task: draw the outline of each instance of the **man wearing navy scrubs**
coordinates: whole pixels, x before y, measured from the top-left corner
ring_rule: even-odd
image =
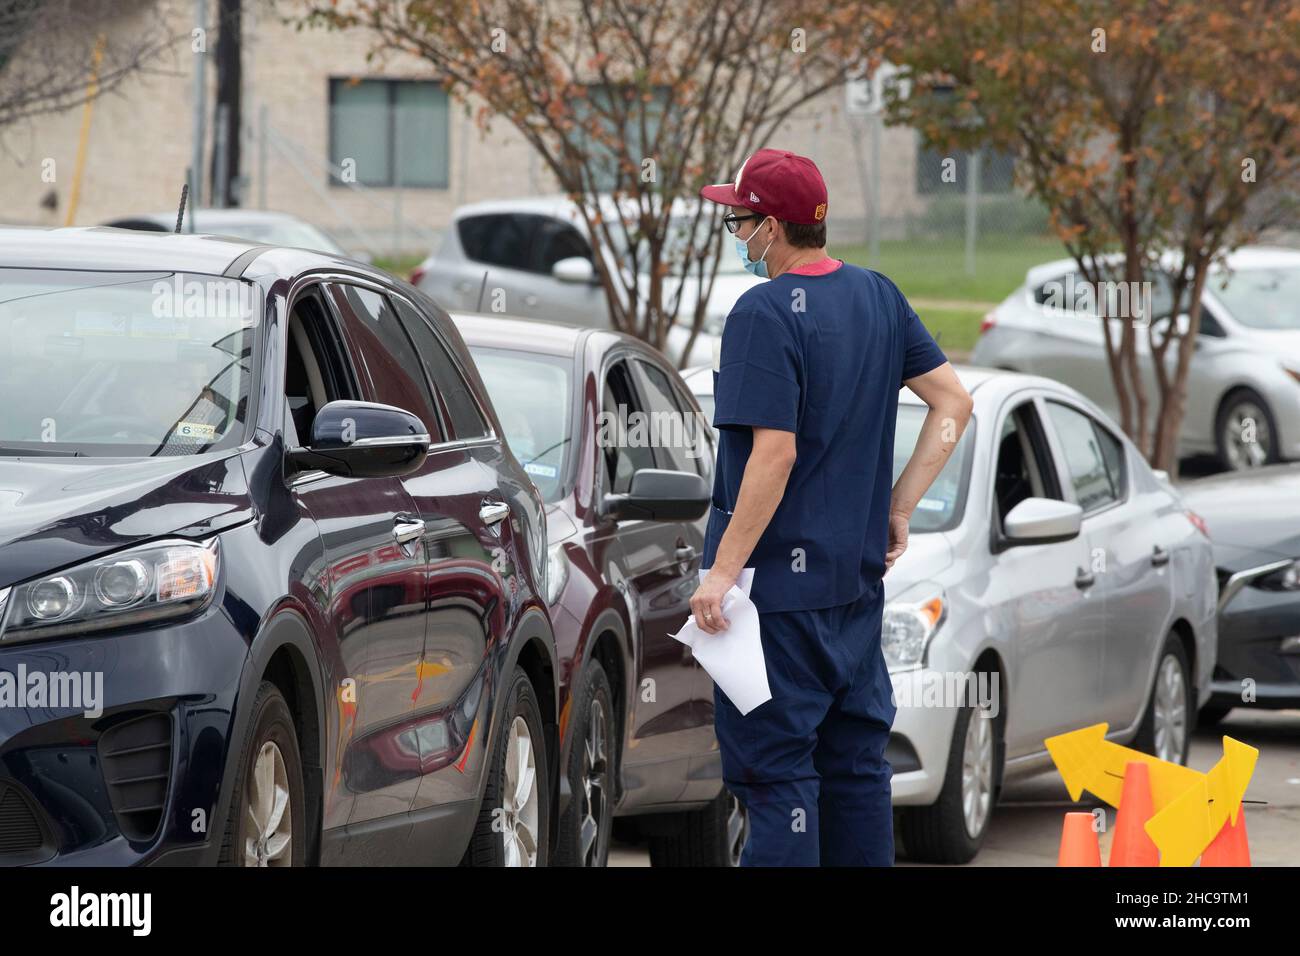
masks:
[[[745,291],[727,317],[715,370],[715,425],[720,431],[719,454],[702,566],[709,569],[690,603],[698,625],[711,634],[727,628],[721,601],[744,567],[755,568],[751,597],[757,607],[772,699],[743,716],[715,686],[715,724],[725,783],[749,811],[750,830],[741,865],[893,865],[891,776],[884,752],[896,710],[881,644],[884,573],[906,549],[909,515],[944,465],[970,417],[971,399],[936,344],[896,286],[881,274],[828,258],[826,251],[827,188],[813,161],[789,152],[763,148],[745,161],[734,182],[703,187],[702,197],[729,207],[724,219],[747,270],[771,280]],[[891,488],[898,390],[906,384],[930,409],[909,462]]]

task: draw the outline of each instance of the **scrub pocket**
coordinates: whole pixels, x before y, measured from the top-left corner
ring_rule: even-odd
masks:
[[[732,516],[730,512],[726,511],[711,501],[709,515],[706,527],[702,556],[700,566],[701,570],[707,570],[713,566],[719,544]]]

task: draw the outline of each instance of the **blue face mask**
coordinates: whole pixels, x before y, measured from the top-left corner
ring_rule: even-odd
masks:
[[[748,254],[748,243],[757,235],[758,229],[756,228],[747,241],[735,236],[734,241],[737,253],[741,260],[743,268],[748,272],[760,278],[768,278],[768,273],[767,265],[764,258],[772,242],[764,250],[757,261],[750,260]],[[768,216],[759,223],[760,228]]]

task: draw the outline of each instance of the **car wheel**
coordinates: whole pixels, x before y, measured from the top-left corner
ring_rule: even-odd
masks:
[[[979,717],[975,706],[960,709],[955,725],[943,787],[937,800],[930,806],[901,808],[900,819],[902,840],[908,858],[922,862],[955,864],[968,862],[977,854],[986,836],[1000,786],[1004,753],[1002,737],[1003,717]]]
[[[616,765],[617,725],[608,678],[600,664],[593,661],[586,670],[579,689],[573,699],[572,741],[567,770],[571,796],[568,807],[559,822],[559,835],[555,850],[556,865],[599,867],[607,863],[613,812],[613,785]]]
[[[1222,402],[1216,420],[1216,442],[1218,457],[1222,465],[1230,470],[1244,470],[1279,461],[1277,435],[1274,419],[1267,403],[1258,393],[1250,389],[1243,388],[1232,391]]]
[[[736,796],[725,788],[707,807],[674,815],[682,818],[670,833],[650,836],[647,840],[652,867],[739,867],[741,853],[749,836],[748,814]]]
[[[1134,743],[1136,749],[1173,763],[1186,764],[1190,742],[1191,716],[1193,712],[1192,687],[1188,676],[1190,670],[1182,643],[1175,634],[1169,634],[1162,649],[1154,683],[1145,714]]]
[[[548,865],[547,830],[550,808],[550,784],[540,709],[528,675],[517,667],[508,688],[504,725],[493,747],[487,784],[478,820],[461,865],[519,867]]]
[[[305,831],[306,820],[303,775],[295,724],[284,697],[274,684],[264,681],[259,687],[239,761],[219,861],[220,865],[259,867],[305,866],[307,862]]]

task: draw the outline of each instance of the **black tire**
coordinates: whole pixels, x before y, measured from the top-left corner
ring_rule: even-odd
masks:
[[[583,673],[572,703],[571,742],[566,772],[571,795],[567,809],[560,818],[553,857],[554,865],[602,867],[607,864],[613,817],[614,788],[617,766],[617,745],[621,737],[612,701],[613,697],[607,676],[599,662],[592,661]]]
[[[725,788],[707,807],[672,815],[681,819],[670,833],[647,837],[651,867],[735,867],[739,865],[740,854],[748,837],[749,828],[747,813],[734,795]]]
[[[987,835],[1000,793],[1005,757],[1003,734],[1004,714],[989,718],[975,718],[976,706],[967,706],[958,711],[943,786],[937,799],[932,805],[901,807],[899,815],[900,833],[907,858],[919,862],[946,864],[965,864],[976,856]],[[986,729],[990,732],[989,805],[982,823],[973,834],[966,822],[963,797],[963,764],[968,732],[972,730],[971,720],[982,720],[988,727],[973,726],[975,731]]]
[[[503,796],[507,789],[506,755],[512,729],[517,718],[524,722],[532,751],[533,787],[536,804],[526,816],[535,820],[532,841],[536,867],[549,864],[549,822],[551,789],[546,745],[539,704],[527,674],[517,666],[508,685],[503,723],[493,744],[488,778],[480,813],[461,865],[492,867],[512,865],[515,858],[507,854],[507,832],[514,834],[516,808],[503,808]]]
[[[1195,711],[1189,663],[1181,641],[1175,633],[1169,633],[1163,646],[1157,664],[1155,680],[1149,695],[1143,719],[1133,743],[1134,749],[1184,765],[1187,761]],[[1183,691],[1182,696],[1182,740],[1180,748],[1173,742],[1165,746],[1173,746],[1173,751],[1164,754],[1160,752],[1162,742],[1157,719],[1157,708],[1169,711],[1167,688],[1161,685],[1165,678],[1167,664],[1179,668]]]
[[[219,863],[224,866],[285,865],[267,857],[265,839],[254,834],[248,811],[251,803],[256,800],[254,767],[264,747],[272,744],[280,756],[288,798],[285,812],[290,813],[288,854],[289,866],[307,866],[306,815],[302,766],[295,723],[284,697],[274,684],[264,681],[258,688],[237,766],[237,773],[228,810]],[[250,840],[255,847],[261,846],[263,853],[249,848]],[[267,756],[274,766],[274,754]]]
[[[1215,439],[1217,456],[1220,464],[1227,470],[1240,470],[1254,466],[1234,461],[1234,452],[1230,444],[1229,432],[1234,421],[1251,406],[1259,411],[1261,417],[1256,426],[1256,436],[1263,452],[1263,459],[1260,465],[1272,464],[1280,460],[1276,422],[1267,401],[1253,389],[1243,387],[1232,390],[1221,402],[1215,421]]]

